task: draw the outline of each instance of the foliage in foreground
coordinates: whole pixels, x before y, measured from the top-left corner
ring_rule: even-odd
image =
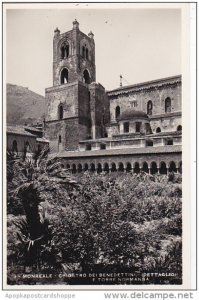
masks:
[[[63,169],[61,162],[54,158],[28,162],[14,162],[12,178],[9,182],[8,215],[8,267],[10,271],[30,267],[38,272],[44,266],[57,273],[70,267],[70,272],[77,268],[79,272],[121,272],[125,271],[146,272],[167,272],[177,273],[180,279],[181,273],[182,246],[181,241],[182,228],[181,213],[181,197],[182,193],[179,175],[175,175],[172,180],[168,180],[167,176],[150,176],[144,173],[138,174],[113,174],[92,174],[86,173],[73,177],[68,171]],[[16,284],[16,280],[9,276],[10,284]],[[178,284],[182,281],[178,280]]]

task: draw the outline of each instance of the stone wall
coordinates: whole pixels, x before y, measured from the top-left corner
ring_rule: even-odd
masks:
[[[181,110],[181,80],[179,75],[177,77],[169,79],[163,79],[156,82],[150,82],[146,84],[145,83],[133,86],[131,86],[111,91],[108,92],[108,98],[110,102],[110,119],[111,123],[115,123],[115,110],[117,106],[120,106],[120,113],[126,110],[132,109],[139,110],[143,111],[147,113],[147,105],[148,101],[152,101],[153,105],[152,116],[156,115],[165,114],[165,99],[170,96],[171,102],[171,113],[180,112]],[[166,118],[161,126],[166,130],[170,130],[172,131],[179,120],[177,120],[175,125],[171,124],[170,126],[166,125]],[[157,125],[153,124],[153,129]],[[138,106],[134,106],[136,101],[137,105]]]
[[[78,82],[75,82],[71,84],[67,84],[56,87],[47,88],[45,98],[46,96],[46,121],[54,120],[58,120],[59,119],[59,115],[58,111],[59,109],[59,105],[62,104],[63,108],[63,119],[73,117],[78,115]]]

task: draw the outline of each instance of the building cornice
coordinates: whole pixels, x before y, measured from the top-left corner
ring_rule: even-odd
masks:
[[[161,79],[155,80],[150,81],[136,84],[122,87],[109,91],[107,91],[107,96],[108,96],[110,100],[116,96],[123,95],[127,95],[132,93],[136,93],[145,92],[157,89],[162,88],[179,85],[181,84],[181,75],[179,75],[177,76],[169,77]]]

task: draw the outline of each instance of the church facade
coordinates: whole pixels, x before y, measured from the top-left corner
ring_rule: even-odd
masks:
[[[75,19],[72,30],[62,34],[57,28],[54,33],[53,48],[53,86],[46,89],[46,106],[45,137],[50,140],[52,152],[57,152],[63,159],[65,166],[75,172],[79,172],[88,170],[100,172],[105,171],[132,171],[137,173],[141,170],[150,173],[161,173],[165,174],[169,171],[181,172],[182,166],[181,156],[182,152],[181,81],[181,75],[151,81],[122,87],[107,92],[101,84],[96,82],[95,51],[94,35],[91,31],[87,36],[79,30],[79,24]]]

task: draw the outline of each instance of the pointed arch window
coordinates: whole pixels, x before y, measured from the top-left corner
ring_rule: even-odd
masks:
[[[66,59],[69,55],[69,44],[68,43],[64,43],[63,45],[62,43],[61,50],[61,59]]]
[[[165,113],[170,113],[171,111],[171,98],[169,97],[168,96],[165,100]]]
[[[61,79],[60,77],[61,84],[65,84],[68,83],[68,71],[65,67],[61,72]]]
[[[153,111],[153,104],[151,100],[149,102],[148,100],[147,107],[147,113],[148,115],[152,115]]]

